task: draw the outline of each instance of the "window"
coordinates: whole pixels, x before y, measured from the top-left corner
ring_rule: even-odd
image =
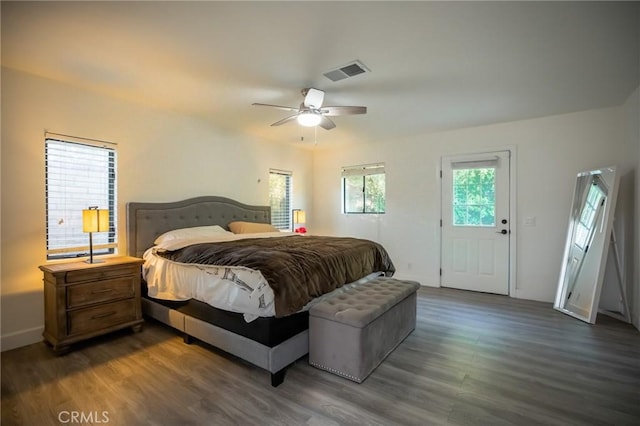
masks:
[[[605,194],[598,184],[598,180],[596,180],[590,187],[577,225],[575,243],[581,250],[585,250],[591,243],[593,238],[596,227],[596,221],[599,214],[599,209],[602,205],[605,195]]]
[[[385,213],[386,204],[385,197],[385,171],[384,164],[343,167],[342,172],[343,206],[343,212],[348,214],[357,213]]]
[[[461,168],[453,170],[453,222],[454,226],[495,226],[495,167],[480,167],[478,168]]]
[[[114,253],[117,246],[116,156],[115,144],[113,144],[61,136],[47,133],[45,137],[46,211],[46,233],[47,259],[56,259],[87,256],[89,251],[89,236],[82,231],[82,211],[91,206],[109,210],[109,232],[93,233],[94,255]]]
[[[269,177],[269,191],[271,211],[271,224],[278,229],[291,229],[291,206],[292,178],[292,173],[287,171],[275,170],[271,169]]]

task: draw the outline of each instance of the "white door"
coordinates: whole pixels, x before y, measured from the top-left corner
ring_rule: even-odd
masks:
[[[467,156],[448,156],[442,158],[442,214],[441,223],[442,229],[441,286],[446,287],[507,295],[509,291],[509,259],[510,231],[509,196],[510,156],[508,150]]]

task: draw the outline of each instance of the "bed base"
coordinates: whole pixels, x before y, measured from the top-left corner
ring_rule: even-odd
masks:
[[[308,329],[303,331],[273,347],[267,346],[222,328],[193,317],[185,315],[180,312],[143,297],[142,302],[143,313],[183,333],[185,343],[191,343],[195,338],[245,360],[254,365],[268,371],[271,376],[271,385],[275,387],[283,382],[287,367],[308,353],[309,345]]]

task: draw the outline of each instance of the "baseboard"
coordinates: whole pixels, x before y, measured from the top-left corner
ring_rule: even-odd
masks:
[[[423,286],[434,287],[439,287],[439,285],[436,285],[426,284],[423,277],[402,273],[394,273],[393,278],[400,280],[404,280],[415,281],[419,283]]]
[[[515,289],[513,293],[509,296],[517,299],[521,299],[541,302],[550,303],[554,303],[554,298],[550,294],[545,295],[536,293],[529,292],[521,289]]]
[[[28,329],[2,335],[0,339],[0,350],[2,352],[28,345],[42,341],[42,335],[44,328],[41,326]]]

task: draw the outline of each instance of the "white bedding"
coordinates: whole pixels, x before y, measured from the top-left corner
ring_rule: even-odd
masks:
[[[249,322],[258,317],[270,317],[275,315],[274,293],[260,271],[247,268],[210,265],[186,264],[168,260],[155,254],[160,250],[175,250],[196,243],[230,241],[251,238],[263,238],[293,236],[295,233],[275,232],[276,233],[242,234],[222,233],[218,235],[210,235],[199,238],[193,236],[187,239],[172,239],[161,243],[147,250],[144,254],[143,276],[147,284],[149,297],[165,300],[180,301],[195,299],[220,309],[244,314],[245,321]]]

